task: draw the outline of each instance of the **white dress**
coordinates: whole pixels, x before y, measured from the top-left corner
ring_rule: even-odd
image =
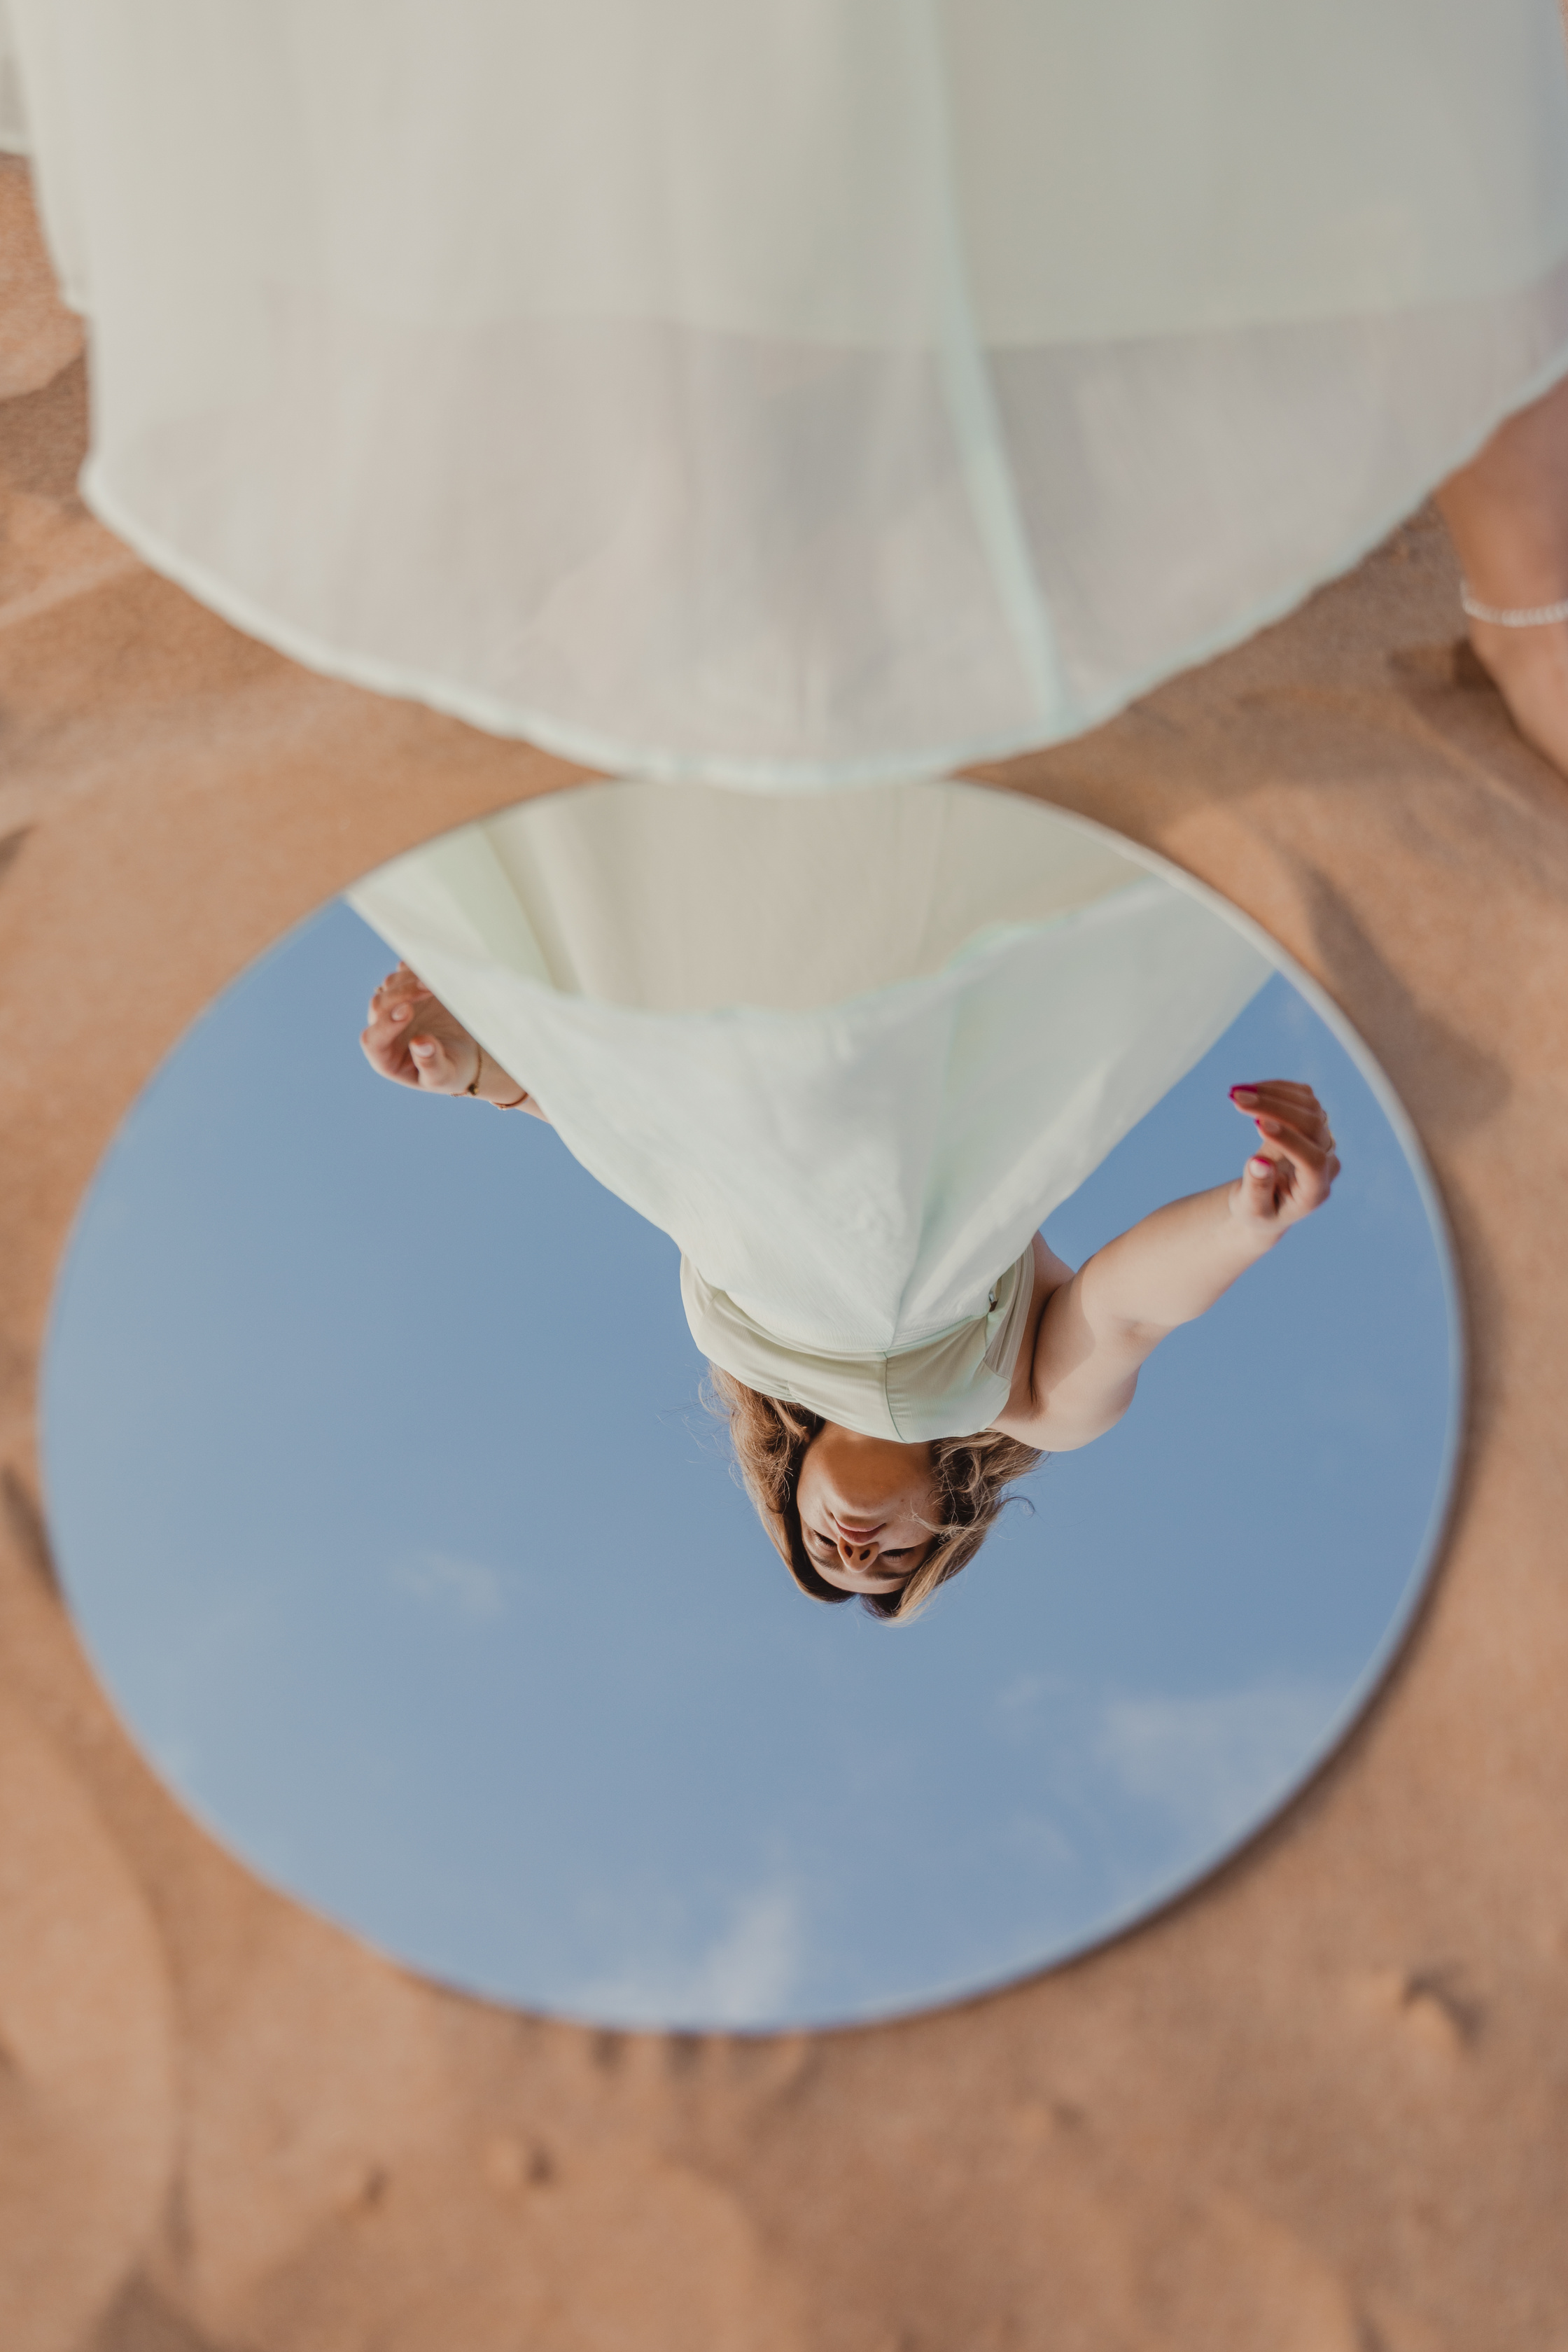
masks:
[[[1568,362],[1568,77],[1552,0],[9,0],[47,229],[68,297],[90,317],[93,404],[87,500],[148,560],[244,627],[308,663],[619,772],[782,785],[930,773],[1078,731],[1173,669],[1237,640],[1356,558]]]
[[[466,827],[396,859],[353,889],[350,900],[540,1102],[579,1161],[679,1244],[684,1303],[698,1346],[742,1380],[872,1433],[916,1438],[984,1428],[1001,1408],[1028,1303],[1028,1247],[1041,1223],[1226,1028],[1271,969],[1262,952],[1195,889],[1136,860],[1098,828],[1016,796],[950,783],[874,786],[849,796],[726,793],[708,787],[616,783],[568,791]]]

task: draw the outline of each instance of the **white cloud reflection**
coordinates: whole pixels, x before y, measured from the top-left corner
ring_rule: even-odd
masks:
[[[759,1889],[735,1905],[729,1926],[707,1949],[691,1961],[641,1958],[583,1988],[574,2003],[586,2012],[634,2025],[679,2025],[695,2022],[736,2028],[770,2024],[786,2015],[805,1955],[805,1924],[800,1901],[793,1888],[776,1886]]]
[[[1103,1704],[1094,1742],[1095,1759],[1126,1795],[1161,1808],[1186,1838],[1205,1843],[1225,1839],[1240,1829],[1303,1770],[1345,1696],[1342,1685],[1273,1682],[1226,1693],[1197,1696],[1117,1697]]]
[[[505,1587],[500,1574],[488,1564],[445,1553],[423,1552],[399,1562],[392,1573],[399,1589],[418,1599],[442,1606],[468,1622],[492,1622],[504,1614],[506,1603]]]

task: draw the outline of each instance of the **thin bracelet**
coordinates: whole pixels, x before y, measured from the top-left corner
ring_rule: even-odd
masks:
[[[1473,598],[1467,583],[1461,582],[1460,599],[1463,610],[1468,616],[1486,623],[1513,628],[1524,628],[1568,621],[1568,599],[1545,606],[1525,608],[1498,608],[1482,604]]]
[[[462,1092],[477,1100],[483,1099],[489,1103],[490,1107],[501,1109],[518,1108],[529,1099],[528,1090],[524,1089],[514,1102],[495,1102],[491,1098],[479,1097],[478,1088],[482,1076],[485,1050],[480,1045],[475,1075],[469,1085]]]

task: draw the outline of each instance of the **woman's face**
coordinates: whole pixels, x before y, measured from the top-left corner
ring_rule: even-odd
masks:
[[[929,1446],[864,1436],[829,1423],[814,1438],[802,1462],[796,1496],[806,1555],[824,1580],[847,1592],[879,1594],[896,1591],[925,1559],[933,1541],[929,1524],[939,1516]]]

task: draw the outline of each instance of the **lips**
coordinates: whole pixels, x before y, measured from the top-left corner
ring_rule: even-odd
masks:
[[[863,1528],[851,1525],[843,1521],[834,1515],[833,1523],[839,1536],[853,1543],[862,1543],[872,1539],[880,1533],[883,1523]]]

